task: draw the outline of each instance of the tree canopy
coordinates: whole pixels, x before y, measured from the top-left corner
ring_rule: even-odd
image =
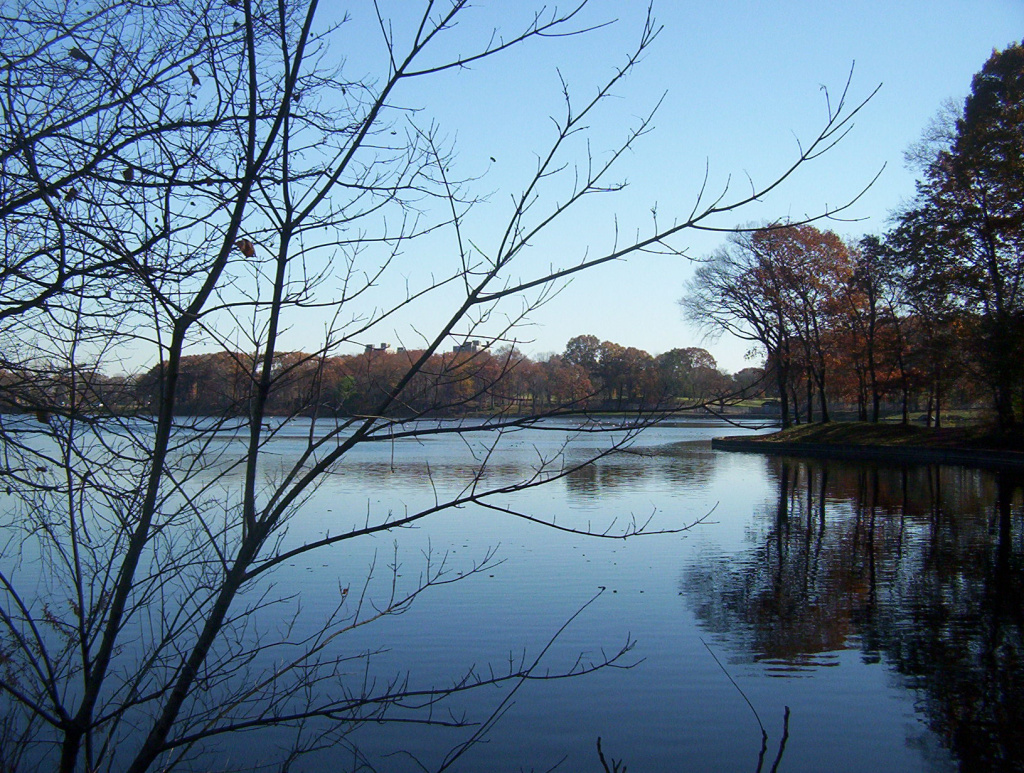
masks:
[[[971,340],[983,378],[991,391],[998,423],[1008,433],[1019,430],[1024,366],[1024,140],[1024,47],[1015,45],[994,53],[972,81],[971,90],[947,143],[940,143],[928,159],[914,202],[899,216],[895,240],[909,273],[911,285],[945,297],[943,301],[953,302],[963,321],[959,331]]]

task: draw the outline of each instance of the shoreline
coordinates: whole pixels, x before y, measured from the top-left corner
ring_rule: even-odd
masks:
[[[826,458],[850,459],[864,461],[891,461],[905,463],[932,463],[991,468],[1024,468],[1024,453],[1007,451],[988,451],[968,449],[940,449],[924,447],[890,447],[852,444],[848,445],[811,443],[750,441],[746,436],[713,438],[711,442],[712,449],[733,452],[739,452]]]
[[[767,435],[719,437],[712,440],[712,448],[723,451],[871,461],[887,461],[901,463],[946,464],[975,467],[1019,469],[1024,466],[1024,451],[1000,446],[1000,442],[981,428],[931,430],[900,425],[869,424],[862,422],[833,422],[823,425],[803,425]]]

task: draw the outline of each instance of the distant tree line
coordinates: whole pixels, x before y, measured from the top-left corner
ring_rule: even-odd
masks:
[[[939,426],[944,405],[988,404],[1001,431],[1020,434],[1024,402],[1024,47],[1014,45],[993,55],[974,79],[962,110],[950,107],[932,124],[923,141],[907,155],[923,170],[914,200],[894,217],[892,229],[880,236],[866,236],[853,244],[808,224],[774,223],[737,235],[698,268],[681,302],[688,317],[712,332],[728,331],[751,342],[764,353],[784,423],[829,419],[835,402],[856,404],[860,419],[878,421],[885,401],[898,405],[906,422],[912,407],[923,403],[929,423]]]
[[[403,392],[403,408],[408,415],[447,415],[484,412],[541,413],[555,409],[620,410],[643,408],[672,408],[734,398],[745,393],[756,393],[763,371],[749,367],[731,377],[719,370],[713,356],[701,347],[678,348],[657,356],[587,334],[572,338],[563,353],[532,359],[510,345],[493,350],[468,344],[432,356]],[[325,357],[298,351],[277,353],[273,359],[268,407],[273,414],[368,415],[421,357],[422,351],[369,346],[363,353]],[[160,398],[163,363],[136,377],[111,377],[98,372],[85,376],[38,368],[22,372],[0,371],[6,409],[65,412],[72,406],[81,411],[117,413],[145,411]],[[222,351],[183,357],[179,368],[177,412],[182,415],[245,414],[265,361],[245,353]]]

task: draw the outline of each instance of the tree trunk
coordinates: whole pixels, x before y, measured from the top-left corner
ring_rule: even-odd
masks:
[[[818,388],[819,404],[821,415],[821,423],[827,423],[831,420],[828,408],[827,392],[826,387],[824,371],[821,374],[818,378]]]
[[[788,368],[782,362],[778,352],[776,352],[775,361],[775,365],[776,383],[779,395],[781,420],[781,427],[785,429],[791,426],[791,420],[788,387]]]

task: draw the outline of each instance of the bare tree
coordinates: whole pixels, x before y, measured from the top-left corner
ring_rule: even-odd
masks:
[[[12,770],[42,765],[65,771],[170,769],[229,732],[267,728],[293,730],[292,751],[280,762],[344,739],[357,724],[420,712],[423,722],[463,724],[432,712],[437,702],[477,686],[535,678],[544,650],[499,672],[470,670],[444,689],[415,689],[399,674],[390,684],[347,683],[342,633],[406,609],[423,590],[455,580],[442,561],[427,557],[420,581],[407,588],[396,582],[381,596],[341,589],[337,606],[312,632],[294,636],[259,627],[261,609],[279,602],[267,580],[285,561],[422,521],[443,510],[476,506],[543,523],[545,519],[507,506],[508,494],[555,481],[593,459],[568,463],[564,452],[542,456],[524,479],[491,483],[485,474],[510,431],[580,411],[573,399],[530,416],[500,414],[456,424],[419,422],[408,398],[414,388],[463,378],[452,366],[430,372],[431,358],[454,339],[514,343],[516,326],[572,274],[651,250],[681,254],[674,240],[690,229],[723,229],[736,211],[773,190],[842,135],[861,106],[840,105],[777,181],[744,193],[700,191],[692,211],[677,221],[533,274],[520,260],[540,233],[576,210],[583,198],[621,188],[608,178],[617,160],[651,128],[652,113],[640,119],[611,154],[572,159],[572,145],[659,34],[651,16],[613,77],[580,103],[567,88],[553,138],[491,244],[469,239],[467,229],[477,200],[468,181],[452,178],[450,149],[439,129],[408,108],[410,91],[449,71],[500,60],[508,48],[586,32],[584,1],[565,12],[543,8],[519,29],[495,34],[454,55],[444,42],[469,9],[465,0],[420,3],[413,24],[406,5],[390,19],[382,2],[373,5],[386,66],[377,78],[351,77],[340,48],[348,19],[321,14],[316,0],[197,2],[152,0],[70,6],[56,0],[22,0],[4,7],[0,216],[4,249],[0,282],[3,510],[0,517],[0,765]],[[316,538],[292,540],[286,528],[323,479],[361,445],[470,430],[491,433],[470,479],[422,510],[355,514]],[[317,375],[342,348],[380,340],[400,313],[442,303],[451,312],[434,331],[421,331],[417,355],[385,380],[371,415],[329,420],[318,415]],[[232,375],[217,416],[179,417],[189,353],[224,350]],[[302,375],[289,415],[311,417],[303,447],[281,468],[264,458],[282,425],[267,414],[271,393]],[[113,389],[99,376],[143,360],[157,364],[144,390]],[[319,343],[301,355],[281,356],[284,331],[323,319]],[[662,414],[646,411],[609,437],[601,454],[612,453]],[[434,256],[420,285],[393,285],[411,254]],[[630,642],[595,661],[580,660],[560,677],[620,663]],[[579,533],[621,538],[649,530],[646,524],[579,529]],[[487,719],[442,764],[446,767],[488,728]],[[487,383],[498,384],[516,364],[511,355]],[[467,397],[455,390],[431,409],[450,407]],[[565,179],[569,193],[549,199],[552,182]],[[490,565],[489,553],[471,571]]]

